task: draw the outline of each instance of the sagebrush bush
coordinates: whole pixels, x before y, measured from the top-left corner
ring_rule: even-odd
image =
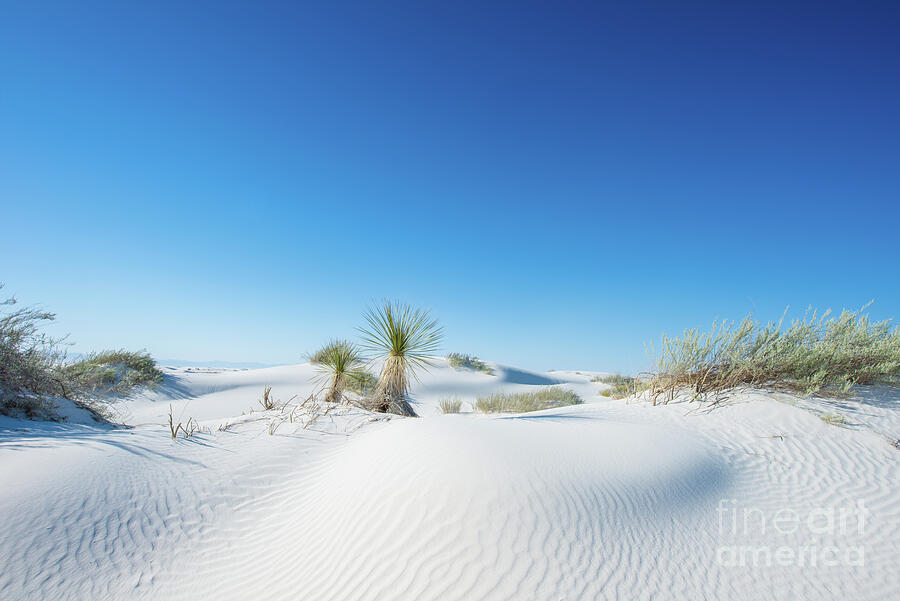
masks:
[[[484,361],[480,360],[477,356],[458,353],[451,353],[446,356],[450,366],[457,370],[462,369],[469,369],[485,373],[491,375],[494,373],[492,368],[487,365]]]
[[[51,417],[54,409],[52,397],[68,397],[72,392],[72,386],[62,368],[66,354],[61,350],[60,342],[41,331],[46,323],[55,319],[55,315],[34,307],[14,308],[16,301],[13,297],[0,301],[0,413],[15,416],[20,415],[30,418]]]
[[[900,330],[887,321],[870,322],[864,308],[858,311],[843,311],[838,317],[828,319],[830,310],[819,316],[813,310],[783,329],[784,316],[780,322],[763,325],[748,316],[738,323],[714,323],[711,331],[686,330],[682,336],[670,337],[663,335],[656,370],[649,379],[650,394],[655,403],[660,397],[665,403],[681,391],[688,391],[694,399],[703,399],[712,393],[721,399],[723,393],[738,387],[774,387],[808,395],[821,392],[846,393],[855,385],[881,382],[896,383],[900,368]]]
[[[108,404],[101,401],[99,397],[108,393],[121,394],[138,385],[148,385],[160,382],[163,376],[150,356],[144,352],[109,351],[92,354],[74,363],[68,363],[60,341],[41,331],[46,324],[55,319],[55,315],[34,307],[14,308],[16,303],[13,297],[0,302],[0,414],[25,417],[33,419],[57,419],[56,402],[60,399],[69,399],[103,417],[109,417]]]
[[[513,413],[521,413],[541,410],[550,408],[580,404],[584,401],[573,391],[557,386],[547,386],[534,391],[511,393],[496,393],[485,396],[481,396],[476,399],[475,407],[479,412],[486,413],[508,412]]]
[[[89,354],[78,361],[65,366],[64,371],[74,383],[79,392],[87,394],[124,394],[139,386],[153,386],[163,381],[163,375],[150,354],[145,351],[108,350]]]

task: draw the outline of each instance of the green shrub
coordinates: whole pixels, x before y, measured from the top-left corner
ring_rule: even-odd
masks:
[[[163,381],[163,373],[157,368],[156,363],[146,351],[132,352],[121,350],[108,350],[90,354],[78,361],[65,366],[64,370],[79,391],[89,394],[124,394],[138,386],[153,386]]]
[[[489,375],[494,374],[493,369],[477,357],[472,355],[457,353],[449,353],[447,358],[451,367],[455,369],[469,369],[485,373]]]
[[[655,403],[661,397],[665,403],[681,391],[687,391],[696,399],[704,399],[712,393],[718,400],[737,387],[770,387],[808,394],[821,393],[847,393],[854,385],[881,382],[896,384],[900,368],[900,330],[887,321],[870,323],[864,307],[859,311],[844,311],[836,318],[827,319],[831,311],[819,316],[809,312],[783,329],[784,316],[780,322],[762,325],[748,316],[738,324],[725,322],[714,324],[710,331],[686,330],[680,338],[663,336],[656,371],[650,379],[650,393]]]
[[[475,408],[482,413],[495,413],[502,412],[523,413],[557,407],[581,404],[582,400],[575,392],[558,386],[543,387],[536,391],[512,393],[496,393],[486,396],[481,396],[476,399]]]

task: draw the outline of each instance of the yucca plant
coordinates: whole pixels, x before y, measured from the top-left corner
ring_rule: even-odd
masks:
[[[374,410],[410,416],[416,416],[407,399],[411,378],[416,378],[416,371],[433,365],[432,357],[439,350],[444,330],[428,310],[414,308],[407,304],[397,302],[385,301],[380,305],[370,308],[364,315],[367,325],[360,329],[364,348],[372,352],[374,357],[383,360],[379,383],[374,404]]]
[[[320,374],[319,379],[326,380],[328,389],[325,396],[325,402],[340,403],[344,401],[344,391],[350,379],[358,376],[363,366],[359,347],[351,342],[344,340],[332,340],[315,353],[319,360],[315,363]]]

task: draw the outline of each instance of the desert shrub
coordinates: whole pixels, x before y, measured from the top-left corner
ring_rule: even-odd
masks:
[[[439,407],[443,414],[455,414],[460,413],[462,406],[462,401],[459,399],[454,397],[452,398],[442,398],[439,402]]]
[[[584,401],[573,391],[557,386],[547,386],[534,391],[511,393],[496,393],[485,396],[481,396],[476,399],[475,407],[479,412],[488,413],[507,412],[520,413],[536,411],[550,408],[580,404]]]
[[[598,382],[610,385],[612,388],[604,390],[600,393],[602,396],[614,398],[624,398],[638,393],[647,389],[648,385],[644,379],[640,379],[628,376],[623,376],[619,374],[615,374],[607,376],[597,376],[591,379],[592,382]]]
[[[52,417],[54,406],[51,399],[56,396],[67,397],[72,393],[72,386],[62,368],[66,357],[59,341],[42,332],[43,325],[55,319],[54,314],[32,307],[14,308],[17,302],[13,297],[0,301],[0,414],[38,418]]]
[[[771,387],[806,394],[823,393],[847,393],[854,385],[881,382],[896,383],[900,367],[900,330],[887,321],[870,322],[864,308],[858,311],[843,311],[838,317],[828,319],[830,310],[819,316],[814,311],[784,327],[784,321],[762,325],[749,316],[737,324],[730,322],[714,323],[711,331],[686,330],[682,336],[670,337],[663,335],[656,369],[649,381],[651,399],[666,402],[682,390],[701,401],[712,394],[718,401],[738,387]]]
[[[110,417],[109,406],[100,399],[102,394],[126,392],[135,386],[155,384],[162,380],[163,375],[147,352],[108,351],[92,354],[74,363],[67,362],[61,340],[55,339],[43,332],[41,328],[56,318],[54,314],[33,307],[15,308],[16,302],[13,297],[0,302],[0,414],[19,416],[35,419],[56,419],[56,402],[62,397],[94,412],[98,417]]]
[[[457,370],[462,369],[469,369],[485,373],[489,375],[493,375],[493,369],[477,357],[472,355],[457,353],[451,353],[447,356],[450,366]]]
[[[150,354],[145,351],[132,352],[123,350],[109,350],[90,354],[78,361],[65,366],[65,371],[74,383],[79,392],[86,394],[125,394],[138,386],[152,386],[162,382],[163,376]]]

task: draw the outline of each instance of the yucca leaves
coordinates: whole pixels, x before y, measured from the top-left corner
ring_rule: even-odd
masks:
[[[329,402],[341,403],[344,399],[343,393],[349,379],[357,376],[363,367],[361,353],[359,347],[353,343],[345,340],[332,340],[315,353],[317,370],[320,374],[319,379],[328,379],[328,389],[325,400]]]
[[[437,319],[433,318],[428,310],[419,309],[400,302],[385,301],[369,309],[364,315],[367,325],[359,330],[365,350],[370,351],[374,358],[383,360],[378,394],[383,398],[383,409],[407,415],[414,415],[405,398],[408,393],[410,378],[416,378],[416,371],[433,365],[432,357],[438,352],[443,336],[443,330]]]
[[[397,302],[386,301],[366,311],[364,318],[369,325],[360,329],[364,347],[377,358],[386,358],[390,356],[401,357],[413,367],[425,367],[434,365],[431,359],[439,349],[443,336],[443,330],[436,318],[432,318],[428,310],[417,309],[407,304]]]

